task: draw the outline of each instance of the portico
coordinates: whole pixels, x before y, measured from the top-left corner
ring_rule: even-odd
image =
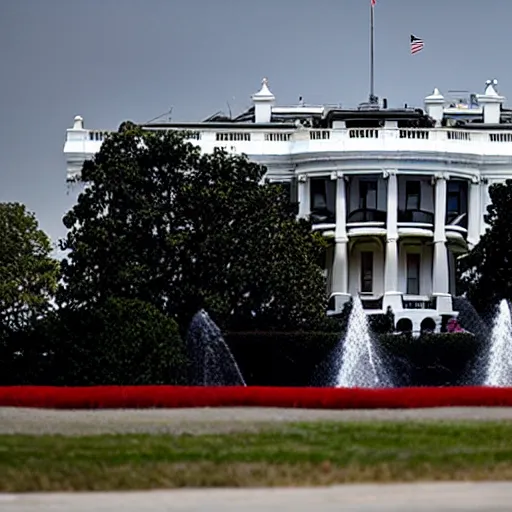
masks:
[[[334,171],[329,178],[335,182],[335,224],[316,225],[331,239],[333,245],[327,265],[330,269],[330,308],[332,313],[339,312],[352,295],[359,295],[368,313],[381,313],[391,307],[397,321],[403,318],[410,320],[414,330],[419,330],[423,320],[428,317],[439,325],[442,317],[456,315],[452,307],[450,284],[452,280],[448,232],[452,231],[456,238],[454,249],[459,244],[465,245],[468,231],[477,229],[476,223],[462,223],[468,214],[467,201],[455,201],[448,196],[448,183],[454,183],[453,191],[470,189],[470,202],[474,206],[479,195],[477,184],[470,180],[451,179],[449,174],[436,172],[418,173],[394,168],[375,172],[362,173]],[[306,191],[309,178],[304,175],[298,181]]]

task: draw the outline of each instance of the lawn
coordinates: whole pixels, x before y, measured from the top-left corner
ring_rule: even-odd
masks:
[[[316,423],[286,424],[254,433],[211,435],[107,435],[83,437],[0,435],[0,491],[18,491],[101,490],[217,486],[321,485],[347,482],[435,480],[459,480],[512,479],[512,423],[352,423]]]

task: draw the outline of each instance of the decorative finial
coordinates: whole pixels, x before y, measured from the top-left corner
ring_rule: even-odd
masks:
[[[274,96],[268,87],[268,80],[266,77],[262,79],[262,85],[260,91],[253,95],[253,99],[255,99],[261,101],[272,101],[275,99]]]
[[[81,116],[77,115],[74,119],[73,129],[80,130],[82,130],[84,127],[83,123],[83,119]]]
[[[499,84],[498,83],[497,79],[493,79],[491,80],[487,80],[486,83],[485,95],[490,96],[498,96],[498,94],[495,87]]]
[[[433,93],[425,98],[425,102],[427,103],[434,104],[440,104],[444,102],[444,98],[439,89],[437,88],[438,87],[434,88]]]

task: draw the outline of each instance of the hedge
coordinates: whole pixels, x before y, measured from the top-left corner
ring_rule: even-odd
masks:
[[[155,408],[226,407],[275,407],[325,409],[421,408],[459,406],[480,406],[493,407],[512,406],[512,388],[495,388],[473,387],[367,389],[305,388],[239,387],[232,386],[222,387],[139,386],[133,387],[104,386],[71,388],[55,387],[0,387],[0,406],[63,409]]]
[[[329,374],[333,371],[333,358],[340,357],[339,343],[341,336],[337,333],[303,333],[251,332],[249,333],[230,333],[225,336],[247,384],[262,386],[324,386],[333,385]],[[384,334],[376,335],[376,341],[380,347],[379,353],[395,386],[435,386],[481,384],[482,380],[480,359],[485,359],[485,352],[478,338],[469,333],[425,334],[418,338],[405,334]],[[477,375],[472,374],[472,369],[478,369]]]
[[[184,344],[179,334],[176,322],[164,315],[151,305],[138,300],[110,298],[99,306],[81,310],[63,310],[47,317],[26,331],[2,336],[0,340],[0,385],[63,385],[68,386],[185,384],[187,365]]]
[[[402,386],[436,386],[480,384],[482,379],[481,375],[471,375],[471,367],[478,367],[479,358],[484,356],[481,344],[477,337],[470,333],[444,333],[440,334],[425,334],[416,339],[409,334],[393,335],[382,335],[379,339],[388,364],[393,370],[393,377],[395,385]]]
[[[340,333],[298,332],[237,332],[225,334],[224,338],[233,354],[247,385],[270,386],[311,386],[317,367],[325,361],[329,354],[340,341]]]

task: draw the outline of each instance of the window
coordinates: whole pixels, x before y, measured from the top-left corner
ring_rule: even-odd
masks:
[[[361,252],[361,293],[371,294],[373,290],[373,252]]]
[[[407,295],[420,295],[420,254],[412,253],[407,253]]]
[[[331,223],[335,222],[336,182],[330,179],[322,178],[313,178],[310,182],[310,205],[313,223],[317,223],[326,222]]]
[[[311,199],[311,210],[325,210],[327,207],[326,181],[327,180],[321,179],[311,179],[310,183],[311,191],[310,189]]]
[[[455,181],[449,181],[447,185],[447,217],[453,216],[454,217],[458,216],[461,212],[462,201],[461,200],[461,190],[460,183]]]
[[[361,180],[359,186],[360,197],[359,200],[359,209],[377,209],[377,181]]]
[[[421,181],[406,181],[406,210],[420,210],[421,188]]]

